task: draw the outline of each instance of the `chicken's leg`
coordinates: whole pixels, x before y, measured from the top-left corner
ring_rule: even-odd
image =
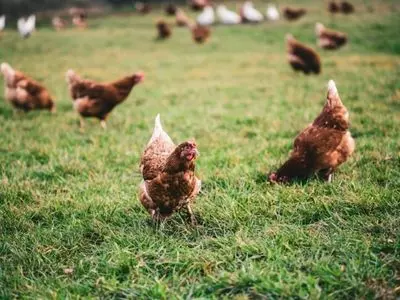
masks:
[[[101,127],[104,129],[106,129],[107,128],[106,123],[106,121],[105,120],[101,120],[100,123]]]
[[[80,131],[83,132],[84,130],[85,124],[84,119],[81,115],[79,120],[80,126]]]
[[[186,206],[188,213],[190,217],[191,223],[193,226],[197,225],[197,221],[191,208],[189,202]]]
[[[326,181],[329,183],[331,183],[333,178],[333,173],[334,169],[332,168],[327,168],[329,169],[324,169],[319,171],[319,175]]]

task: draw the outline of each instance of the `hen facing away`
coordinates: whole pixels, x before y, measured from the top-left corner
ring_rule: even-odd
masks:
[[[286,40],[288,56],[288,61],[289,63],[295,71],[301,71],[306,74],[312,73],[319,74],[321,71],[321,64],[319,55],[311,48],[301,43],[295,39],[291,34],[286,34]]]
[[[323,24],[319,23],[316,23],[316,29],[315,27],[317,38],[317,42],[319,46],[320,47],[326,49],[332,50],[337,49],[341,47],[346,44],[347,40],[347,35],[344,33],[336,31],[326,28]]]
[[[44,86],[35,81],[19,71],[15,70],[7,63],[2,63],[0,66],[1,73],[3,74],[5,83],[5,99],[11,103],[16,108],[27,112],[36,109],[45,109],[55,112],[55,105],[51,96]]]
[[[255,9],[252,2],[250,1],[245,1],[240,10],[240,14],[243,21],[243,22],[256,23],[260,22],[263,20],[263,16],[259,11]]]
[[[68,70],[66,77],[75,110],[80,114],[80,119],[81,129],[83,129],[84,124],[83,117],[94,117],[100,119],[102,128],[106,128],[106,119],[115,106],[123,102],[128,96],[135,85],[143,81],[145,75],[141,72],[136,73],[110,83],[97,83],[93,81],[83,79],[72,70]]]
[[[187,141],[176,146],[166,132],[162,128],[159,115],[156,116],[154,130],[151,138],[146,147],[141,159],[140,171],[143,177],[143,180],[139,188],[139,199],[154,220],[159,221],[163,220],[185,207],[190,216],[192,224],[197,223],[190,206],[199,192],[201,187],[201,182],[195,175],[195,161],[198,156],[197,144],[193,141]]]
[[[272,173],[269,177],[270,181],[283,183],[291,181],[295,179],[305,179],[317,172],[324,179],[330,182],[332,178],[332,175],[339,165],[345,162],[354,151],[355,147],[355,143],[349,131],[349,115],[339,96],[334,80],[330,80],[328,84],[328,90],[326,102],[320,115],[305,129],[297,136],[294,142],[293,149],[289,159],[280,167],[276,173]]]

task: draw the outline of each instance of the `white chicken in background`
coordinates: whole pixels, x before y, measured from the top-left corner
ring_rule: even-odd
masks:
[[[217,8],[216,13],[219,20],[222,24],[228,25],[232,25],[241,23],[241,18],[238,14],[233,11],[228,10],[225,5],[219,5]]]
[[[199,14],[196,20],[199,25],[203,26],[207,26],[212,25],[215,21],[215,17],[213,8],[210,6],[206,6],[201,14]]]
[[[267,7],[266,16],[268,20],[273,21],[278,21],[280,17],[279,12],[277,8],[274,4],[268,4]]]
[[[28,38],[35,29],[36,18],[35,15],[32,15],[27,18],[28,19],[22,18],[18,19],[17,25],[20,35],[24,38]]]
[[[248,22],[254,23],[261,22],[263,19],[263,15],[259,11],[255,9],[252,2],[250,1],[246,1],[243,5],[241,9],[241,16],[243,20],[243,21]]]
[[[5,15],[1,15],[3,16],[0,16],[0,32],[3,31],[3,30],[5,27],[6,18]]]

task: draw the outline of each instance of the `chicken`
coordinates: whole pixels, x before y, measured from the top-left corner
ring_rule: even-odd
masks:
[[[11,103],[15,108],[27,112],[36,109],[46,109],[52,112],[55,112],[55,105],[53,100],[49,93],[44,86],[35,81],[19,71],[15,70],[7,63],[2,63],[0,66],[0,70],[4,77],[5,87],[5,99]]]
[[[81,129],[83,129],[84,125],[83,117],[94,117],[99,119],[102,127],[106,129],[106,119],[115,106],[123,102],[128,96],[135,85],[143,81],[145,75],[141,72],[136,73],[110,83],[97,83],[93,81],[82,79],[72,70],[67,70],[66,77],[75,110],[80,114],[80,121]]]
[[[235,12],[228,10],[225,5],[219,5],[216,10],[217,15],[220,22],[221,23],[227,25],[232,25],[241,23],[241,17]]]
[[[328,90],[326,102],[320,115],[305,129],[296,137],[290,157],[277,171],[269,176],[270,182],[280,182],[285,183],[297,179],[305,179],[317,172],[325,180],[329,182],[332,180],[332,175],[339,165],[345,162],[354,151],[355,147],[355,143],[349,131],[349,115],[347,110],[340,98],[334,81],[330,80],[328,84]]]
[[[210,6],[206,6],[203,10],[203,12],[199,14],[197,18],[196,17],[197,24],[201,25],[202,26],[208,26],[212,25],[215,21],[215,17],[213,8]]]
[[[208,4],[209,6],[209,1],[207,0],[190,0],[189,2],[189,6],[195,11],[200,11],[204,9]]]
[[[292,21],[296,20],[300,18],[304,15],[306,14],[306,10],[302,8],[297,9],[295,8],[286,7],[285,9],[284,7],[283,14],[284,16],[287,20]]]
[[[20,34],[23,38],[27,38],[30,37],[30,36],[35,29],[36,22],[36,18],[35,15],[32,15],[27,18],[28,19],[22,18],[18,19],[17,24],[18,30]]]
[[[87,20],[87,16],[86,12],[81,12],[81,13],[73,15],[72,22],[74,25],[75,26],[80,29],[85,29],[88,27]]]
[[[342,1],[340,5],[340,9],[342,13],[346,14],[350,14],[354,12],[354,6],[350,3],[346,1]]]
[[[165,13],[170,16],[174,16],[176,14],[177,8],[174,4],[170,3],[165,7]]]
[[[211,31],[209,27],[198,25],[189,25],[190,31],[191,29],[193,39],[196,43],[201,44],[207,41],[211,34]]]
[[[269,21],[278,21],[280,17],[279,11],[278,10],[276,6],[272,4],[268,4],[267,7],[266,16]]]
[[[6,23],[6,17],[5,15],[1,15],[0,18],[0,33],[4,30]]]
[[[170,37],[172,33],[172,31],[170,27],[165,21],[161,20],[159,21],[158,21],[156,25],[158,33],[158,39],[166,39]]]
[[[344,33],[332,30],[324,27],[324,25],[320,23],[316,23],[316,33],[318,41],[318,45],[322,48],[327,49],[337,49],[346,44],[347,42],[347,35]]]
[[[319,55],[311,48],[305,45],[294,39],[294,38],[291,34],[287,34],[286,37],[287,50],[288,54],[288,59],[289,63],[295,71],[301,71],[307,74],[312,73],[319,74],[321,71],[321,64]]]
[[[135,5],[135,7],[136,11],[144,15],[144,14],[148,14],[151,10],[151,6],[149,4],[140,2],[136,2]]]
[[[178,9],[176,12],[175,17],[176,15],[176,22],[177,26],[190,26],[188,25],[192,22],[191,21],[187,15],[186,15],[182,9]]]
[[[263,16],[259,11],[255,9],[252,2],[250,1],[245,1],[243,5],[240,10],[240,14],[243,21],[243,22],[256,23],[260,22],[263,20]]]
[[[183,208],[186,208],[193,224],[197,223],[193,214],[190,206],[201,189],[201,182],[195,175],[195,161],[199,154],[197,148],[195,141],[187,141],[176,146],[166,132],[162,128],[160,120],[160,115],[156,115],[154,131],[151,138],[146,147],[141,159],[140,170],[143,180],[139,188],[139,199],[154,220],[161,221],[165,219]]]
[[[335,13],[339,13],[340,11],[340,7],[335,1],[331,1],[330,3],[329,1],[328,8],[329,12],[335,14]]]
[[[55,30],[58,31],[62,30],[63,29],[67,26],[67,22],[65,20],[58,16],[57,16],[52,19],[52,24]]]

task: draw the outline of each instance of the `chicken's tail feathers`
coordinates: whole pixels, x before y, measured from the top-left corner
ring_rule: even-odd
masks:
[[[0,72],[6,77],[12,80],[15,74],[15,71],[8,63],[4,62],[0,64]]]
[[[66,73],[66,79],[67,83],[71,84],[72,83],[77,81],[78,79],[79,81],[79,76],[71,69],[69,69]]]
[[[328,105],[332,107],[339,105],[342,105],[341,98],[340,100],[339,94],[335,83],[331,78],[328,83],[327,102]]]
[[[149,142],[148,141],[148,145],[152,144],[156,139],[160,138],[167,141],[171,143],[173,143],[171,139],[167,133],[163,130],[161,122],[160,114],[159,113],[156,115],[155,122],[153,132]]]
[[[324,29],[325,28],[323,24],[319,22],[317,22],[315,26],[315,28],[316,34],[320,34]]]

